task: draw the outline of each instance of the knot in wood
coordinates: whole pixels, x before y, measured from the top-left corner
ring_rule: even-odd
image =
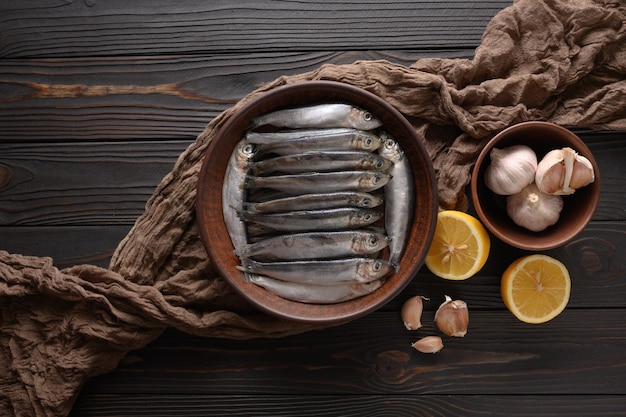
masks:
[[[376,374],[388,382],[394,381],[401,381],[406,373],[408,362],[409,364],[410,357],[407,353],[395,350],[388,351],[385,351],[378,354],[376,360]]]
[[[6,166],[0,165],[0,189],[8,185],[12,177],[11,172]]]

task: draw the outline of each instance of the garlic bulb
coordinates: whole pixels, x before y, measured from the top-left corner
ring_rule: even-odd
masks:
[[[523,145],[515,145],[500,149],[494,147],[490,153],[491,162],[485,171],[485,182],[488,188],[495,193],[501,195],[511,195],[519,192],[526,186],[534,181],[537,164],[537,158],[535,153],[530,147]]]
[[[507,215],[518,225],[532,231],[538,232],[554,224],[558,221],[563,205],[563,200],[561,196],[544,193],[540,191],[535,183],[533,183],[524,188],[521,192],[507,197],[506,202]]]
[[[590,161],[571,148],[565,146],[565,148],[553,150],[547,153],[539,163],[536,171],[535,180],[539,189],[545,193],[561,195],[566,195],[573,194],[576,189],[583,187],[594,181],[595,177],[593,167]]]

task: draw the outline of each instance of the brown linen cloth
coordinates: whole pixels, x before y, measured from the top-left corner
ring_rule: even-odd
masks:
[[[168,327],[203,336],[230,338],[278,337],[311,330],[313,326],[279,320],[254,311],[215,274],[200,242],[194,216],[195,187],[203,155],[216,132],[240,106],[268,90],[286,84],[316,79],[333,80],[359,86],[387,100],[411,120],[428,149],[437,173],[441,208],[465,208],[464,188],[468,182],[471,165],[487,139],[502,128],[525,120],[547,120],[569,127],[626,130],[626,4],[622,1],[520,0],[498,14],[488,26],[473,59],[420,59],[409,68],[383,61],[367,61],[338,66],[326,65],[310,73],[280,78],[254,92],[213,120],[179,159],[172,172],[163,179],[132,230],[117,248],[108,270],[86,264],[59,271],[49,258],[24,257],[0,251],[0,416],[66,416],[86,378],[112,370],[128,351],[143,347]]]

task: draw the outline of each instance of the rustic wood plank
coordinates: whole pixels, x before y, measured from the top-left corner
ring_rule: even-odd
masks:
[[[54,57],[163,54],[257,51],[348,50],[429,48],[472,48],[477,45],[487,24],[498,11],[510,5],[512,1],[491,0],[478,2],[467,2],[459,0],[431,1],[400,1],[388,2],[379,0],[361,1],[329,0],[320,2],[274,1],[257,2],[224,0],[207,2],[199,0],[172,3],[165,0],[128,2],[123,0],[100,2],[96,0],[74,1],[33,1],[26,2],[2,2],[0,6],[0,57]]]
[[[101,417],[182,416],[248,416],[252,417],[273,416],[333,416],[342,417],[385,416],[404,417],[427,416],[476,417],[487,415],[517,417],[560,416],[597,417],[618,415],[615,410],[626,410],[626,397],[606,395],[588,395],[582,396],[564,395],[544,396],[510,395],[489,396],[481,395],[425,395],[415,396],[393,395],[187,395],[85,395],[80,397],[69,417],[82,417],[97,416]]]
[[[0,144],[0,225],[26,225],[133,224],[143,211],[146,203],[163,177],[170,172],[180,154],[192,142],[188,141],[144,141],[138,142],[100,142],[25,144]]]
[[[562,261],[570,272],[573,286],[569,306],[573,308],[588,308],[601,306],[605,308],[626,308],[626,257],[623,252],[626,245],[626,222],[593,222],[573,242],[545,253]],[[81,226],[55,227],[0,227],[0,249],[13,253],[28,255],[52,257],[56,266],[65,267],[85,263],[91,263],[106,267],[115,248],[131,227],[130,225],[110,226]],[[382,310],[398,312],[403,301],[413,295],[425,295],[433,301],[425,303],[425,309],[433,312],[446,295],[471,301],[472,309],[492,310],[504,308],[499,291],[500,276],[511,262],[529,253],[494,241],[489,259],[478,275],[466,281],[452,282],[438,278],[423,267],[406,289]]]
[[[143,211],[146,202],[163,177],[170,171],[179,155],[191,142],[191,140],[122,142],[0,143],[0,225],[65,225],[88,224],[132,224]],[[626,167],[622,162],[626,144],[626,132],[582,132],[581,135],[590,146],[599,163],[602,184],[601,199],[593,220],[626,220],[626,211],[620,209],[626,205],[626,195],[623,191],[623,185],[626,181]]]
[[[98,226],[83,226],[45,227],[0,227],[0,249],[12,253],[32,256],[51,257],[56,267],[63,268],[81,264],[90,264],[102,267],[108,267],[112,254],[119,243],[130,230],[131,225],[108,226],[104,227]]]
[[[43,60],[0,60],[0,141],[135,140],[195,138],[210,120],[254,89],[283,75],[299,74],[313,70],[326,63],[345,64],[360,60],[384,59],[408,66],[422,56],[467,57],[473,53],[469,50],[437,51],[414,51],[368,51],[285,53],[251,53],[203,56],[89,58]]]
[[[471,310],[469,333],[463,338],[444,337],[444,349],[437,354],[419,354],[409,345],[423,335],[437,334],[430,320],[417,332],[408,332],[400,321],[398,312],[378,312],[345,325],[284,338],[238,341],[198,338],[170,330],[146,348],[132,353],[111,373],[94,378],[85,385],[84,395],[133,393],[141,394],[212,395],[335,395],[380,394],[413,396],[427,394],[468,395],[626,394],[626,362],[622,359],[626,341],[625,309],[566,309],[559,317],[542,325],[531,325],[517,321],[507,310]]]
[[[626,224],[622,222],[593,222],[572,241],[561,247],[548,251],[542,252],[563,262],[568,269],[573,284],[568,308],[590,308],[600,306],[604,308],[626,308],[625,294],[626,274],[626,257],[624,253],[626,246]],[[492,235],[492,247],[487,263],[477,275],[466,281],[452,282],[435,277],[424,266],[406,290],[385,307],[389,310],[399,311],[404,300],[413,295],[423,295],[433,300],[424,304],[427,310],[435,310],[443,300],[445,295],[470,301],[472,309],[496,309],[504,307],[500,294],[500,278],[505,269],[516,259],[531,253],[513,248],[497,240]]]

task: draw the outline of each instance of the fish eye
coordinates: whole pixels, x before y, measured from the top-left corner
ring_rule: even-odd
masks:
[[[369,112],[364,112],[363,115],[363,119],[366,121],[371,121],[373,118],[372,114]]]
[[[368,221],[372,219],[372,215],[370,214],[365,214],[364,217],[364,219]]]
[[[248,144],[243,147],[243,152],[247,154],[252,154],[254,151],[254,145],[250,144]]]
[[[375,236],[371,236],[369,239],[369,243],[373,246],[375,246],[378,242],[378,238]]]
[[[378,271],[381,270],[382,264],[380,261],[375,261],[373,264],[373,269],[374,271]]]
[[[384,163],[382,160],[378,160],[376,163],[376,167],[379,168],[383,167]]]
[[[365,206],[370,206],[372,202],[373,201],[369,198],[363,198],[362,201],[362,205]]]
[[[375,175],[373,179],[374,183],[377,183],[381,181],[382,179],[382,178],[379,174]]]
[[[393,148],[394,144],[394,140],[392,139],[387,139],[385,142],[385,146],[388,148]]]
[[[372,145],[373,141],[371,138],[367,138],[364,143],[365,143],[366,146],[369,147]]]

